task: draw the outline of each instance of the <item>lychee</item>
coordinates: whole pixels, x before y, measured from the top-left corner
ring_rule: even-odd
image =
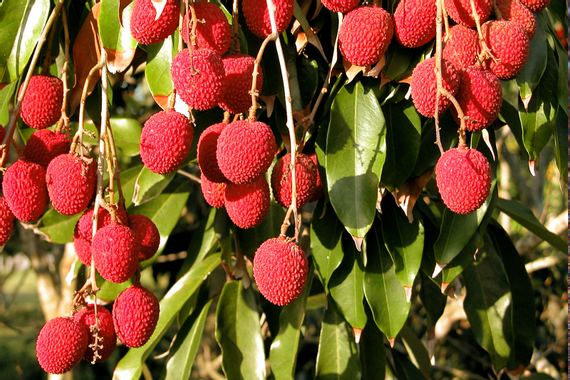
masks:
[[[157,11],[152,0],[136,0],[132,12],[130,23],[130,29],[132,37],[140,43],[147,45],[154,44],[162,41],[174,33],[178,26],[180,10],[180,6],[178,0],[164,0],[164,7],[159,17],[157,18]]]
[[[475,27],[476,23],[472,13],[471,0],[444,0],[445,9],[450,17],[457,23],[470,27]],[[490,16],[492,8],[492,0],[474,0],[475,9],[481,23],[485,22]]]
[[[216,155],[219,167],[224,176],[230,181],[237,184],[243,184],[253,181],[267,171],[273,159],[276,149],[276,144],[274,136],[269,126],[263,122],[242,120],[230,123],[220,134],[218,139]]]
[[[308,201],[309,203],[317,200],[321,198],[324,194],[324,190],[320,175],[318,168],[318,159],[315,151],[314,151],[307,153],[309,157],[313,162],[315,166],[316,170],[316,179],[315,190],[313,193],[313,197]]]
[[[456,97],[465,117],[466,130],[473,132],[480,131],[492,124],[497,117],[501,108],[502,102],[502,88],[500,80],[492,72],[471,66],[459,72],[459,76],[461,80],[461,85]],[[451,113],[458,124],[460,123],[455,107],[451,107]]]
[[[545,9],[550,4],[550,0],[521,0],[522,3],[534,13],[537,13]]]
[[[126,281],[134,275],[138,267],[139,257],[139,244],[133,231],[128,227],[124,225],[116,223],[111,223],[97,231],[92,242],[92,253],[96,268],[101,276],[106,280],[115,283],[121,283]]]
[[[85,327],[77,323],[70,317],[58,317],[52,319],[45,324],[40,331],[36,343],[36,356],[41,367],[45,371],[52,374],[61,374],[70,371],[74,366],[78,364],[86,350],[88,345],[88,332]]]
[[[199,49],[193,50],[192,55],[188,49],[184,49],[177,54],[174,58],[171,67],[171,74],[175,89],[182,100],[191,107],[198,110],[208,110],[216,106],[220,100],[223,94],[225,73],[223,63],[221,59],[215,52],[205,49]]]
[[[312,199],[316,188],[317,170],[312,160],[306,154],[300,154],[296,157],[295,164],[296,194],[297,208],[302,207]],[[283,207],[288,208],[291,204],[292,181],[291,168],[291,155],[288,153],[277,161],[273,168],[271,176],[271,187],[276,201]]]
[[[119,294],[115,301],[112,313],[115,330],[118,337],[127,347],[140,347],[147,343],[154,331],[158,320],[160,307],[157,297],[150,291],[137,282]]]
[[[484,203],[490,192],[492,175],[490,165],[488,161],[482,153],[474,149],[468,149],[465,145],[461,145],[456,148],[448,149],[439,159],[435,167],[436,183],[444,204],[452,211],[459,214],[467,214],[476,210]]]
[[[12,212],[17,219],[23,222],[32,222],[39,218],[42,214],[48,202],[48,194],[46,186],[46,170],[39,165],[35,163],[21,159],[19,159],[6,170],[3,181],[3,194]]]
[[[136,238],[139,243],[140,250],[139,251],[139,260],[142,261],[150,259],[158,250],[160,242],[160,235],[157,227],[151,219],[143,215],[137,214],[132,214],[128,216],[128,224],[134,233]]]
[[[238,227],[245,229],[256,227],[261,223],[267,214],[270,204],[270,191],[265,177],[261,176],[253,183],[241,184],[228,183],[225,192],[225,207],[229,217]]]
[[[164,174],[169,173],[177,169],[184,161],[190,149],[193,138],[193,129],[187,117],[175,111],[172,110],[168,111],[161,111],[151,116],[145,123],[140,138],[140,154],[143,164],[151,171],[155,173]]]
[[[294,301],[302,292],[306,282],[308,274],[308,262],[302,249],[293,242],[288,242],[285,238],[280,236],[279,238],[272,238],[266,241],[257,249],[253,262],[253,274],[255,282],[261,294],[272,303],[281,306],[286,305]]]
[[[338,41],[340,49],[345,59],[355,66],[368,66],[378,62],[387,49],[393,34],[393,23],[389,13],[376,5],[370,6],[360,6],[351,10],[346,14],[339,31]]]
[[[242,5],[242,11],[248,27],[252,33],[261,38],[266,38],[272,31],[269,14],[266,2],[255,0],[243,0]],[[294,0],[274,0],[273,2],[275,9],[275,22],[276,20],[277,33],[280,34],[287,28],[292,18],[294,11]]]
[[[206,176],[202,176],[200,184],[203,195],[206,202],[210,205],[216,208],[223,208],[225,203],[225,195],[226,183],[218,183],[210,181]]]
[[[35,74],[31,76],[30,81],[21,103],[21,111],[20,115],[25,124],[35,129],[44,129],[56,123],[60,119],[63,100],[63,83],[61,79],[50,75]],[[19,89],[21,94],[23,85]]]
[[[442,53],[442,58],[452,63],[456,70],[461,70],[466,67],[475,65],[477,61],[477,55],[478,37],[477,30],[458,24],[449,28],[449,31],[446,37],[446,41]]]
[[[46,181],[49,197],[56,211],[63,215],[74,215],[82,211],[87,207],[95,192],[97,163],[92,158],[82,158],[73,153],[65,153],[54,158],[50,163],[46,171]]]
[[[394,35],[398,43],[404,47],[413,48],[421,46],[425,44],[434,38],[436,33],[436,24],[435,20],[437,11],[436,2],[431,0],[402,0],[397,6],[393,16],[394,26]]]
[[[507,21],[513,21],[522,25],[526,31],[530,41],[534,36],[537,29],[537,22],[532,12],[519,0],[497,0],[496,3],[497,8],[500,12],[503,19]]]
[[[252,87],[252,81],[255,61],[254,57],[243,54],[231,54],[222,58],[225,71],[225,90],[218,105],[224,110],[234,114],[244,113],[248,111],[252,104],[252,100],[250,92]],[[256,81],[256,91],[260,93],[263,83],[263,75],[261,66],[259,66]]]
[[[359,5],[360,0],[321,0],[322,5],[328,9],[334,12],[338,12],[345,13],[349,11]]]
[[[111,313],[105,307],[98,305],[97,310],[98,323],[97,340],[98,347],[95,355],[94,345],[95,341],[95,328],[97,323],[95,315],[95,306],[91,304],[77,312],[74,316],[74,321],[79,324],[85,327],[88,332],[89,339],[88,346],[82,357],[93,364],[102,362],[109,358],[113,352],[116,346],[116,335],[114,330],[113,319]]]
[[[4,197],[0,197],[0,247],[4,246],[8,241],[13,228],[14,220],[14,216],[8,205],[7,201]]]
[[[216,4],[205,1],[194,1],[194,7],[197,19],[196,36],[196,43],[199,48],[211,50],[221,56],[227,51],[231,43],[231,29],[228,21],[224,13]],[[186,44],[190,45],[188,38],[189,32],[192,28],[192,19],[188,20],[189,12],[183,17],[182,38]]]
[[[434,71],[435,65],[435,56],[421,62],[415,67],[412,73],[410,84],[411,94],[414,105],[419,113],[427,117],[434,117],[435,111],[435,101],[437,88],[436,75]],[[455,95],[459,88],[459,78],[456,70],[452,64],[446,60],[442,58],[442,85],[451,95]],[[444,96],[440,96],[439,101],[438,113],[440,114],[450,106],[451,102]]]
[[[216,155],[218,139],[222,131],[228,124],[223,122],[221,123],[213,124],[205,129],[200,136],[197,145],[197,161],[201,170],[203,177],[207,177],[210,181],[219,183],[228,181],[219,168]]]
[[[35,132],[29,137],[23,150],[24,156],[27,160],[38,163],[39,164],[46,169],[52,159],[59,155],[69,152],[71,143],[66,134],[48,129],[43,129]]]

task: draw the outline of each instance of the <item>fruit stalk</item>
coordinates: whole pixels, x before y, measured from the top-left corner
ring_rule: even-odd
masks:
[[[63,26],[65,43],[64,44],[64,52],[65,56],[61,72],[63,77],[61,77],[63,84],[63,97],[61,115],[60,119],[56,127],[56,131],[60,131],[63,129],[68,132],[69,130],[68,124],[69,118],[66,112],[67,106],[68,89],[67,80],[68,68],[70,60],[69,51],[70,41],[68,24],[67,23],[67,15],[64,7],[61,12],[62,12],[62,22]]]

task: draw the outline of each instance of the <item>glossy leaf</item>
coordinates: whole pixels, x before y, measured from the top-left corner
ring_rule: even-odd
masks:
[[[236,228],[236,235],[239,242],[239,246],[242,252],[249,257],[253,257],[256,251],[262,243],[271,238],[273,238],[279,235],[281,225],[285,217],[285,212],[283,208],[274,201],[272,199],[268,213],[259,226],[249,229]]]
[[[97,284],[100,289],[97,293],[97,297],[102,300],[106,302],[111,302],[115,300],[120,293],[132,285],[132,278],[124,282],[119,284],[104,280],[97,272],[96,277]]]
[[[142,125],[136,119],[126,118],[117,118],[113,117],[110,120],[112,131],[116,147],[120,150],[123,155],[130,156],[134,156],[139,153],[140,137],[142,129]]]
[[[411,74],[413,67],[411,67],[412,61],[412,55],[410,54],[410,50],[398,44],[391,43],[388,47],[385,57],[386,57],[386,64],[383,70],[385,77],[394,80],[399,80],[407,75]]]
[[[18,81],[14,81],[3,88],[0,92],[0,125],[7,126],[9,119],[10,104],[14,95]],[[1,75],[0,78],[1,81]]]
[[[184,304],[199,288],[202,283],[208,276],[220,263],[220,254],[213,254],[196,265],[188,272],[178,280],[174,286],[169,290],[160,302],[160,316],[155,330],[148,343],[142,347],[138,348],[131,348],[123,358],[118,363],[113,376],[113,380],[124,380],[138,378],[141,376],[143,364],[162,337],[175,319],[180,309]]]
[[[392,350],[392,355],[397,376],[398,380],[414,380],[427,379],[418,368],[412,363],[408,357],[396,350]]]
[[[529,160],[529,153],[523,141],[523,131],[521,117],[520,113],[518,112],[518,108],[506,101],[503,101],[499,117],[507,124],[509,129],[511,130],[518,144],[523,159]]]
[[[102,44],[108,54],[108,68],[111,73],[122,72],[129,66],[134,57],[137,42],[132,36],[130,30],[130,19],[134,3],[127,0],[102,0],[98,22]]]
[[[349,326],[340,313],[336,309],[332,300],[325,311],[320,334],[319,345],[316,362],[316,380],[359,380],[361,375],[361,366],[358,356],[358,349],[352,332]]]
[[[547,44],[545,31],[540,21],[537,17],[537,29],[533,38],[530,42],[530,51],[533,52],[529,55],[525,65],[519,74],[515,78],[520,89],[520,95],[522,99],[530,97],[538,84],[545,70],[547,62]]]
[[[143,165],[134,183],[133,195],[131,200],[135,207],[151,200],[162,192],[169,184],[175,176],[175,172],[164,174],[159,174],[152,172]]]
[[[373,91],[365,89],[361,83],[357,83],[353,86],[342,88],[336,96],[331,109],[331,115],[327,138],[325,163],[330,201],[342,223],[351,235],[358,237],[364,237],[372,225],[376,211],[377,190],[381,175],[386,153],[385,136],[386,131],[384,116]]]
[[[384,380],[386,371],[386,357],[384,345],[384,336],[376,325],[368,307],[367,314],[369,316],[365,327],[362,332],[361,338],[359,344],[360,361],[362,366],[362,380]]]
[[[147,64],[145,72],[145,76],[150,90],[158,104],[164,109],[165,102],[167,98],[173,91],[173,84],[170,71],[170,65],[175,55],[175,46],[173,42],[174,37],[170,37],[159,43],[147,46]]]
[[[561,182],[568,183],[568,161],[567,157],[568,147],[568,134],[567,127],[568,115],[562,112],[559,112],[557,118],[556,129],[554,134],[555,144],[555,154],[557,167],[560,174]]]
[[[432,280],[430,276],[421,271],[420,273],[421,285],[419,293],[420,300],[427,312],[427,316],[428,328],[435,327],[435,325],[443,313],[446,305],[447,297],[442,294],[441,290]]]
[[[477,249],[480,242],[480,238],[479,234],[474,234],[471,238],[463,248],[443,269],[441,273],[441,281],[443,285],[448,285],[472,263],[474,259],[475,254],[477,253]]]
[[[228,380],[240,379],[247,380],[265,380],[265,356],[255,295],[252,287],[245,289],[241,281],[232,281],[225,284],[217,306],[216,317],[216,338],[221,348],[223,357],[222,366]]]
[[[64,244],[73,242],[73,235],[75,227],[82,213],[70,216],[63,215],[59,213],[54,209],[51,209],[44,213],[41,219],[41,226],[37,229],[47,236],[48,241],[58,244]]]
[[[28,2],[4,1],[0,5],[0,33],[3,37],[0,41],[0,82],[9,79],[4,77],[7,71],[7,63],[13,48],[16,38],[19,34],[20,30],[20,25],[27,9],[28,5]]]
[[[410,359],[414,366],[418,369],[424,374],[429,374],[431,370],[431,364],[428,352],[426,348],[422,342],[414,332],[409,326],[405,325],[400,332],[400,336],[405,347],[408,353]]]

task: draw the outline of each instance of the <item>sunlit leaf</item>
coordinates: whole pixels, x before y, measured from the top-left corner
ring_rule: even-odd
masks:
[[[526,64],[516,77],[517,83],[520,89],[520,95],[522,99],[524,99],[532,95],[542,76],[546,67],[547,61],[547,45],[545,32],[540,19],[537,18],[537,29],[533,38],[530,42],[530,51],[532,52],[528,57]]]
[[[132,36],[130,30],[130,19],[134,3],[129,0],[102,0],[98,25],[103,46],[108,54],[107,63],[110,73],[123,72],[130,64],[134,57],[137,42]]]
[[[386,371],[386,357],[384,345],[384,336],[375,323],[373,318],[369,309],[367,308],[368,319],[365,327],[362,331],[361,339],[359,343],[360,349],[360,360],[362,368],[362,380],[384,380]]]
[[[112,117],[110,120],[114,140],[117,147],[121,152],[123,154],[127,156],[136,156],[139,152],[140,136],[142,128],[141,124],[136,119],[126,118],[118,118]]]
[[[73,236],[75,225],[83,213],[79,213],[75,215],[67,216],[60,214],[54,209],[50,209],[42,216],[39,230],[48,237],[51,242],[58,244],[63,244],[73,242]]]

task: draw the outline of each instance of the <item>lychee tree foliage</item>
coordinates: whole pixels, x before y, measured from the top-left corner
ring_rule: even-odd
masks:
[[[470,127],[466,102],[476,93],[454,97],[441,58],[449,28],[461,21],[446,17],[444,1],[418,1],[414,9],[430,9],[406,26],[389,25],[378,31],[366,20],[378,18],[389,24],[406,16],[394,16],[400,1],[365,4],[365,17],[349,15],[358,1],[294,1],[266,1],[278,7],[260,26],[265,1],[211,2],[224,12],[231,28],[231,45],[222,54],[247,54],[257,59],[248,80],[252,107],[240,116],[202,105],[214,87],[214,79],[191,98],[186,87],[175,88],[171,64],[181,50],[192,66],[208,54],[194,28],[186,26],[144,45],[132,36],[153,29],[152,23],[168,14],[193,16],[194,24],[205,23],[190,0],[174,10],[172,1],[148,2],[145,26],[133,33],[135,1],[103,0],[97,3],[4,0],[0,5],[0,81],[7,84],[0,90],[0,122],[5,128],[0,166],[9,170],[15,151],[24,161],[30,158],[13,139],[31,143],[34,129],[20,118],[25,108],[22,101],[33,73],[62,78],[64,89],[62,112],[53,129],[70,137],[69,151],[82,162],[92,159],[98,162],[96,190],[90,205],[109,211],[121,224],[120,209],[152,219],[161,237],[157,253],[141,263],[132,278],[118,285],[101,277],[96,261],[93,269],[77,259],[70,276],[85,272],[88,279],[68,308],[75,313],[87,302],[110,303],[159,258],[190,201],[201,200],[198,178],[197,145],[201,134],[212,125],[241,119],[269,124],[276,142],[274,162],[289,152],[288,162],[315,153],[323,193],[298,210],[296,186],[304,186],[303,179],[294,175],[281,180],[279,205],[273,198],[251,228],[241,228],[232,215],[245,213],[248,205],[234,203],[230,218],[224,208],[208,208],[192,238],[184,261],[160,303],[160,315],[153,334],[144,346],[130,349],[115,367],[114,379],[138,379],[153,349],[175,328],[162,375],[166,379],[188,379],[212,304],[217,304],[215,335],[223,356],[222,367],[227,379],[293,379],[309,312],[321,313],[315,377],[319,379],[420,379],[429,374],[432,351],[422,345],[408,316],[413,301],[420,300],[428,316],[428,345],[449,296],[465,291],[464,309],[477,342],[488,352],[494,369],[517,375],[530,363],[535,337],[535,318],[531,284],[523,260],[497,219],[502,212],[562,252],[567,244],[544,227],[524,204],[498,197],[496,132],[509,128],[534,175],[542,149],[553,138],[561,181],[566,183],[567,55],[553,25],[567,29],[565,1],[554,0],[533,15],[537,29],[529,44],[528,56],[516,73],[500,82],[503,91],[499,113],[481,128]],[[144,80],[156,104],[166,111],[186,114],[193,130],[166,128],[149,133],[139,120],[118,116],[112,85],[144,67]],[[463,162],[445,189],[435,184],[434,170],[442,154],[458,146],[477,150],[490,165],[490,183],[482,185]],[[74,242],[74,230],[84,210],[67,215],[54,204],[31,221],[45,240],[61,244]],[[468,1],[470,10],[482,5],[493,10],[472,20],[479,39],[477,60],[485,69],[508,61],[484,37],[486,19],[501,21],[504,13],[495,3]],[[297,264],[256,272],[254,253],[268,239],[276,253],[293,243]],[[274,295],[260,294],[255,280],[274,293],[288,288],[290,278],[253,278],[295,271],[296,265],[309,273],[295,277],[297,292],[276,307],[268,302]],[[443,203],[441,193],[463,191],[454,198],[470,196],[469,188],[486,187],[482,201],[466,212],[456,213]],[[141,133],[161,146],[150,156],[175,162],[169,173],[155,173],[145,166]],[[9,235],[12,225],[11,200],[0,199],[2,236]],[[239,168],[259,164],[256,149],[232,157]],[[435,56],[428,75],[413,79],[412,73],[418,64]],[[434,91],[410,98],[410,81]],[[419,98],[431,103],[432,115],[420,111]],[[364,59],[369,41],[379,56]],[[211,273],[224,269],[226,281],[213,280]],[[271,253],[263,250],[263,265],[274,264]],[[444,102],[454,111],[432,114]],[[199,71],[191,66],[190,80],[198,80]],[[342,29],[344,18],[358,20]],[[191,110],[180,98],[197,103]],[[82,187],[73,182],[67,195]],[[288,165],[290,172],[302,171],[300,166]],[[313,172],[310,186],[316,186]]]

